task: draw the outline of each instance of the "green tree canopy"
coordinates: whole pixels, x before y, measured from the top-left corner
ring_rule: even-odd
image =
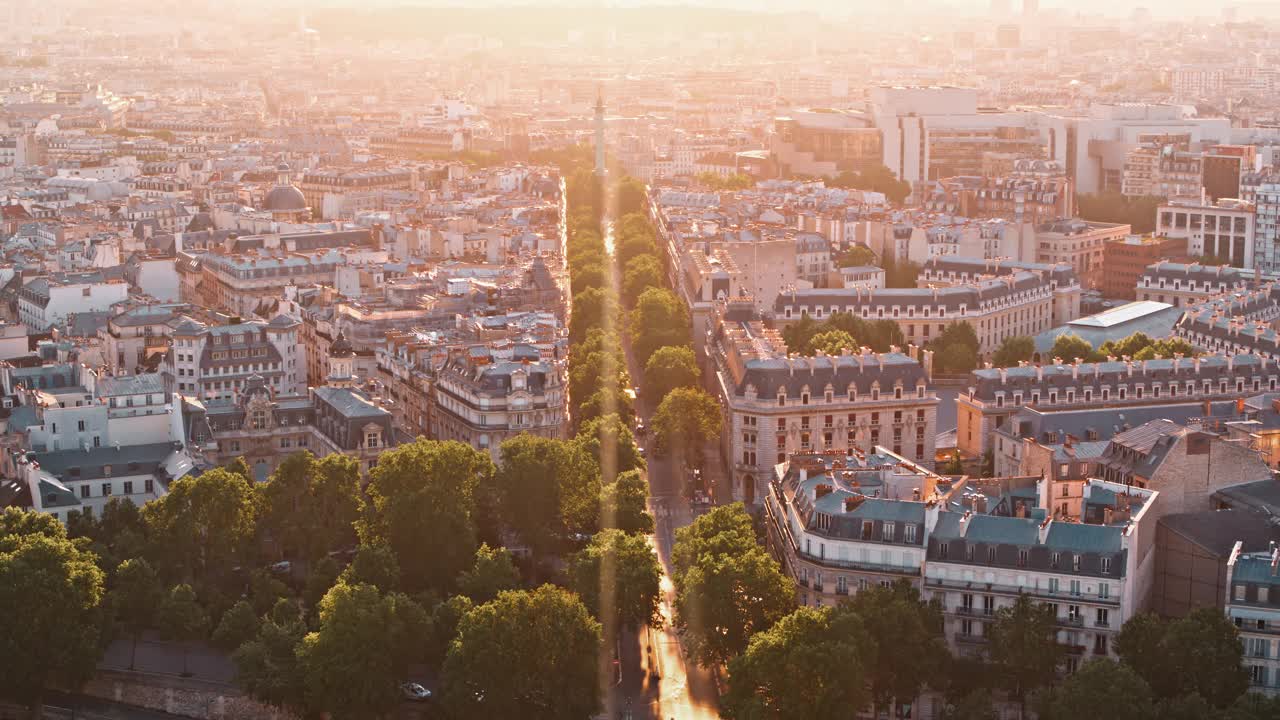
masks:
[[[1119,223],[1130,224],[1132,232],[1139,234],[1154,232],[1158,207],[1165,202],[1165,198],[1154,196],[1127,196],[1118,192],[1112,191],[1104,193],[1084,193],[1077,196],[1078,212],[1082,219],[1097,222]]]
[[[601,628],[577,596],[548,584],[531,591],[507,591],[492,602],[473,608],[462,620],[444,666],[442,683],[445,703],[457,717],[526,718],[530,720],[588,720],[600,707],[595,663],[601,648]]]
[[[142,632],[154,625],[156,612],[164,593],[158,575],[149,563],[143,558],[133,558],[120,563],[116,571],[112,588],[109,594],[110,605],[115,614],[116,623],[129,634],[131,641],[130,669],[134,668],[137,641]]]
[[[705,171],[697,174],[694,179],[701,185],[713,190],[742,190],[750,188],[755,184],[752,177],[744,173],[735,173],[728,175],[724,175],[711,171]]]
[[[575,296],[589,288],[607,288],[609,281],[609,271],[605,263],[592,263],[571,266],[571,291]]]
[[[245,600],[240,600],[224,612],[212,636],[214,646],[228,652],[234,651],[247,642],[251,642],[258,636],[260,621],[251,604]]]
[[[502,591],[518,588],[521,580],[520,575],[512,560],[510,553],[503,547],[491,547],[483,543],[476,551],[475,563],[471,569],[463,573],[458,582],[459,591],[477,604],[482,604],[493,599]]]
[[[639,258],[646,257],[657,261],[660,256],[652,228],[646,221],[644,227],[633,230],[616,233],[615,255],[618,266],[626,268]]]
[[[1145,681],[1129,667],[1108,658],[1090,660],[1068,678],[1061,686],[1051,691],[1044,700],[1039,717],[1045,720],[1077,720],[1084,717],[1093,720],[1148,720],[1156,717],[1151,689]]]
[[[185,477],[170,484],[168,493],[146,504],[142,511],[151,539],[150,545],[160,562],[158,569],[162,577],[193,583],[204,592],[215,591],[227,584],[233,567],[245,561],[256,532],[257,507],[253,489],[240,475],[218,468],[194,477]]]
[[[375,586],[339,583],[332,588],[319,605],[319,629],[304,638],[297,651],[309,707],[354,720],[377,720],[386,716],[400,701],[399,686],[410,663],[421,656],[421,643],[428,632],[428,617],[425,611],[403,594],[394,593],[382,595]]]
[[[659,610],[661,568],[656,555],[645,536],[626,533],[617,529],[605,529],[596,534],[588,545],[571,559],[569,573],[572,586],[592,613],[608,627],[640,627],[646,625],[659,626],[662,622]]]
[[[836,263],[839,268],[854,267],[877,266],[877,258],[875,254],[868,246],[861,244],[853,244],[839,256]]]
[[[610,414],[593,418],[582,424],[574,441],[580,451],[595,459],[603,483],[610,484],[619,473],[632,471],[645,465],[631,429],[625,424],[617,414]]]
[[[0,695],[39,709],[44,688],[53,684],[77,688],[91,676],[101,653],[102,604],[104,575],[92,555],[68,539],[60,522],[48,515],[8,508],[0,516],[0,613],[11,620],[0,635]]]
[[[723,663],[744,652],[752,635],[767,629],[793,609],[795,598],[795,584],[782,574],[776,561],[756,541],[749,517],[740,503],[719,507],[699,517],[692,525],[678,530],[672,555],[675,572],[673,578],[677,590],[676,624],[684,635],[690,656],[703,665]]]
[[[544,554],[550,551],[557,537],[567,531],[592,530],[598,515],[599,477],[594,460],[574,443],[525,434],[503,441],[500,450],[500,468],[495,479],[503,522],[537,553]]]
[[[298,660],[297,649],[306,633],[306,628],[296,605],[287,600],[280,600],[270,614],[262,619],[256,638],[241,645],[233,654],[237,685],[254,698],[270,705],[288,709],[301,716],[307,712],[304,676]]]
[[[647,289],[655,287],[664,287],[665,279],[661,264],[655,255],[643,254],[635,257],[627,262],[623,273],[621,290],[623,300],[628,307],[633,307],[641,294]]]
[[[1020,362],[1028,362],[1032,360],[1035,352],[1034,340],[1027,336],[1013,336],[1005,339],[992,356],[992,364],[997,367],[1015,367]]]
[[[670,450],[688,462],[700,462],[704,444],[719,439],[722,425],[722,419],[719,404],[703,390],[695,388],[677,388],[668,393],[662,401],[652,419],[653,430],[658,448],[664,451]]]
[[[1071,363],[1077,358],[1084,360],[1089,360],[1095,357],[1093,348],[1090,343],[1074,333],[1064,333],[1056,338],[1047,358],[1044,358],[1046,362],[1050,361],[1054,358],[1060,358],[1065,362]]]
[[[400,587],[400,567],[394,551],[386,544],[378,543],[373,545],[361,544],[351,561],[339,576],[339,580],[349,585],[370,584],[385,592],[393,591]]]
[[[1214,608],[1201,608],[1178,620],[1163,621],[1150,614],[1137,615],[1125,623],[1116,639],[1115,648],[1122,661],[1144,679],[1159,698],[1167,699],[1193,692],[1197,693],[1215,707],[1224,708],[1236,701],[1248,689],[1248,676],[1242,665],[1243,650],[1236,629],[1227,616]]]
[[[683,304],[675,293],[665,288],[652,287],[641,293],[631,314],[630,329],[633,350],[639,363],[645,365],[656,350],[664,346],[686,346],[690,344],[690,320]]]
[[[645,395],[646,400],[651,406],[662,401],[671,390],[682,387],[697,387],[700,377],[700,373],[693,350],[687,346],[666,346],[656,350],[650,357],[644,368]]]
[[[575,294],[572,299],[573,312],[570,319],[569,336],[572,345],[584,340],[589,330],[605,327],[617,327],[616,318],[618,311],[617,298],[606,288],[592,287]]]
[[[265,502],[261,523],[280,543],[286,551],[296,552],[301,559],[313,563],[332,550],[355,545],[356,540],[354,525],[361,511],[360,488],[360,466],[357,458],[335,452],[319,460],[307,450],[287,457],[261,489]]]
[[[615,184],[613,190],[616,202],[615,206],[617,215],[624,216],[631,214],[637,214],[645,212],[647,204],[647,193],[644,182],[629,175],[620,178]]]
[[[1012,606],[1000,608],[996,612],[995,621],[988,625],[989,657],[999,671],[1008,691],[1024,705],[1029,694],[1038,688],[1047,686],[1053,682],[1066,650],[1056,641],[1056,613],[1053,606],[1033,601],[1028,595],[1019,595]]]
[[[886,708],[895,698],[899,703],[915,698],[927,684],[947,669],[949,654],[943,635],[943,621],[940,607],[936,604],[922,602],[918,590],[905,581],[901,581],[888,588],[877,586],[857,593],[848,605],[848,609],[858,615],[871,640],[870,650],[864,655],[872,699],[876,708]]]
[[[181,584],[173,587],[162,599],[157,610],[157,621],[162,634],[167,639],[178,642],[183,648],[183,676],[189,675],[187,664],[190,644],[204,640],[207,636],[209,628],[209,618],[203,606],[198,602],[196,594],[189,584]]]
[[[826,180],[826,185],[830,187],[862,190],[882,193],[891,204],[902,204],[911,193],[910,183],[901,180],[885,165],[876,165],[860,172],[844,171]]]
[[[601,492],[600,510],[601,516],[600,528],[614,527],[628,533],[650,534],[654,528],[654,519],[647,509],[647,501],[649,492],[648,483],[640,470],[631,470],[618,475],[615,482],[603,485]]]
[[[400,569],[402,585],[409,590],[450,587],[460,573],[471,565],[477,545],[476,492],[479,487],[490,484],[495,469],[488,455],[456,441],[443,442],[420,440],[383,452],[373,470],[366,490],[373,510],[359,523],[362,542],[369,545],[385,544],[393,551]]]
[[[811,340],[809,344],[812,355],[820,351],[828,355],[838,356],[847,352],[853,353],[859,346],[853,336],[843,330],[832,330],[817,334]]]
[[[865,674],[874,642],[867,634],[858,615],[845,609],[801,607],[769,628],[753,636],[745,652],[730,662],[728,691],[723,700],[724,716],[733,719],[775,718],[779,720],[802,720],[843,717],[856,708],[865,708],[871,699]]]

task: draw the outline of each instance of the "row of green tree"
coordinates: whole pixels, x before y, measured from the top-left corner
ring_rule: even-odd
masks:
[[[645,186],[627,176],[609,185],[581,169],[571,170],[568,184],[569,234],[567,251],[573,296],[570,329],[570,392],[575,404],[577,423],[612,412],[629,421],[635,414],[628,394],[629,380],[620,335],[626,332],[638,366],[643,367],[645,400],[654,408],[653,427],[658,451],[672,451],[691,464],[701,463],[704,443],[719,436],[721,421],[716,401],[697,387],[700,373],[692,347],[691,324],[687,308],[668,284],[667,258],[645,213]],[[606,204],[621,214],[611,224],[603,224]],[[613,255],[610,259],[603,232],[612,232]],[[614,290],[612,262],[620,269],[620,282]]]
[[[750,175],[743,173],[734,173],[726,176],[709,170],[698,174],[694,177],[698,184],[713,190],[743,190],[753,187],[755,181]]]
[[[1048,362],[1057,357],[1068,363],[1078,358],[1085,362],[1101,362],[1110,357],[1120,358],[1128,357],[1136,361],[1173,357],[1178,354],[1190,358],[1201,354],[1196,348],[1184,339],[1173,337],[1157,340],[1141,332],[1136,332],[1122,339],[1105,341],[1096,351],[1090,343],[1074,333],[1065,333],[1057,337],[1049,352],[1040,357],[1041,362]],[[1033,339],[1027,336],[1014,336],[1005,339],[992,356],[992,364],[997,367],[1014,367],[1020,362],[1031,362],[1037,358]]]
[[[1115,191],[1099,193],[1085,193],[1077,196],[1078,211],[1081,218],[1089,221],[1130,224],[1133,233],[1149,233],[1155,231],[1158,207],[1165,202],[1165,198],[1156,196],[1127,196]]]
[[[673,555],[677,593],[677,618],[692,657],[705,666],[728,664],[728,687],[721,708],[729,718],[796,718],[848,716],[854,708],[873,708],[877,714],[917,698],[926,688],[944,694],[950,720],[995,720],[1000,700],[1035,708],[1041,718],[1112,720],[1171,718],[1260,719],[1278,716],[1280,701],[1249,693],[1241,643],[1235,626],[1216,608],[1201,609],[1180,620],[1163,620],[1149,613],[1134,617],[1123,626],[1114,644],[1119,660],[1094,658],[1064,677],[1069,657],[1083,658],[1087,649],[1060,643],[1056,607],[1023,596],[995,613],[983,632],[983,657],[953,657],[948,651],[940,602],[925,602],[908,582],[865,588],[837,607],[795,607],[794,586],[757,541],[750,518],[739,505],[718,508],[679,532]]]
[[[322,711],[349,718],[378,718],[398,702],[398,686],[415,663],[442,669],[442,687],[457,717],[520,713],[547,696],[537,689],[572,678],[590,680],[551,698],[570,707],[596,707],[595,661],[600,619],[629,623],[648,622],[655,616],[660,571],[643,535],[653,529],[638,454],[628,428],[612,418],[593,421],[572,441],[520,435],[503,443],[498,467],[483,453],[456,442],[419,441],[384,452],[362,490],[357,460],[335,454],[319,460],[305,452],[288,457],[266,483],[253,484],[245,468],[217,469],[171,483],[168,494],[139,509],[127,500],[113,500],[97,518],[73,512],[66,529],[49,515],[9,510],[0,520],[0,608],[25,617],[9,631],[0,663],[0,695],[37,706],[44,688],[54,683],[74,687],[88,678],[109,641],[153,630],[184,646],[208,641],[234,655],[240,685],[257,699],[309,716]],[[539,561],[578,545],[572,539],[590,535],[591,541],[568,559],[567,591],[549,586],[528,592],[505,593],[547,575]],[[619,451],[617,479],[602,484],[598,456],[605,434]],[[517,539],[531,557],[520,570],[498,542],[505,537]],[[619,591],[601,599],[600,567],[617,573]],[[492,662],[526,657],[529,666],[492,673]],[[282,573],[267,567],[282,555],[293,561]],[[524,654],[530,643],[541,643],[548,652]]]
[[[806,312],[799,320],[784,327],[781,334],[789,352],[809,356],[821,351],[829,355],[838,355],[845,350],[857,353],[858,349],[865,346],[876,352],[888,352],[891,346],[903,347],[906,341],[896,321],[883,319],[868,321],[850,313],[837,312],[820,323],[814,320]]]
[[[854,189],[883,193],[891,204],[902,204],[911,193],[910,183],[899,179],[886,165],[875,165],[860,172],[852,171],[844,171],[826,180],[827,187]]]

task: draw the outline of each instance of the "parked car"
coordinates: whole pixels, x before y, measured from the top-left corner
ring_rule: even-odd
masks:
[[[415,701],[424,701],[432,698],[432,692],[420,684],[412,682],[406,682],[400,686],[403,697],[408,700]]]
[[[292,571],[292,562],[287,560],[275,563],[270,566],[270,572],[277,574],[286,574]]]

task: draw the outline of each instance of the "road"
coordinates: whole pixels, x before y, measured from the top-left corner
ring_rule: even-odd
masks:
[[[671,579],[671,551],[677,529],[689,525],[697,512],[685,496],[682,470],[668,457],[660,457],[655,453],[653,440],[650,436],[637,439],[645,448],[650,495],[649,508],[655,518],[655,532],[651,539],[663,568],[661,610],[664,621],[661,628],[622,633],[619,644],[621,681],[609,691],[606,703],[608,718],[623,720],[714,720],[718,717],[718,693],[712,673],[685,659],[680,638],[674,627],[675,589]],[[632,352],[626,333],[621,333],[630,377],[638,384],[644,373]],[[648,427],[655,407],[650,407],[642,387],[634,410]],[[612,232],[606,232],[606,249],[612,257],[614,251]],[[620,285],[620,270],[615,264],[613,271],[614,288]],[[719,453],[709,453],[707,457],[714,463]]]

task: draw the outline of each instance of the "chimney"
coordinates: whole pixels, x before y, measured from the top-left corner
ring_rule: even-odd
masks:
[[[1006,384],[1007,378],[1007,369],[1002,367],[1003,368],[999,368],[999,373],[1001,384]]]
[[[1198,374],[1200,370],[1201,362],[1201,358],[1197,356],[1193,358],[1193,370]]]
[[[833,492],[833,488],[831,485],[823,483],[824,484],[818,484],[815,488],[815,500],[820,499]]]
[[[984,495],[979,495],[974,502],[974,511],[978,514],[985,514],[987,511],[987,497]]]
[[[865,500],[865,496],[858,494],[845,498],[845,512],[851,512],[857,509]]]

